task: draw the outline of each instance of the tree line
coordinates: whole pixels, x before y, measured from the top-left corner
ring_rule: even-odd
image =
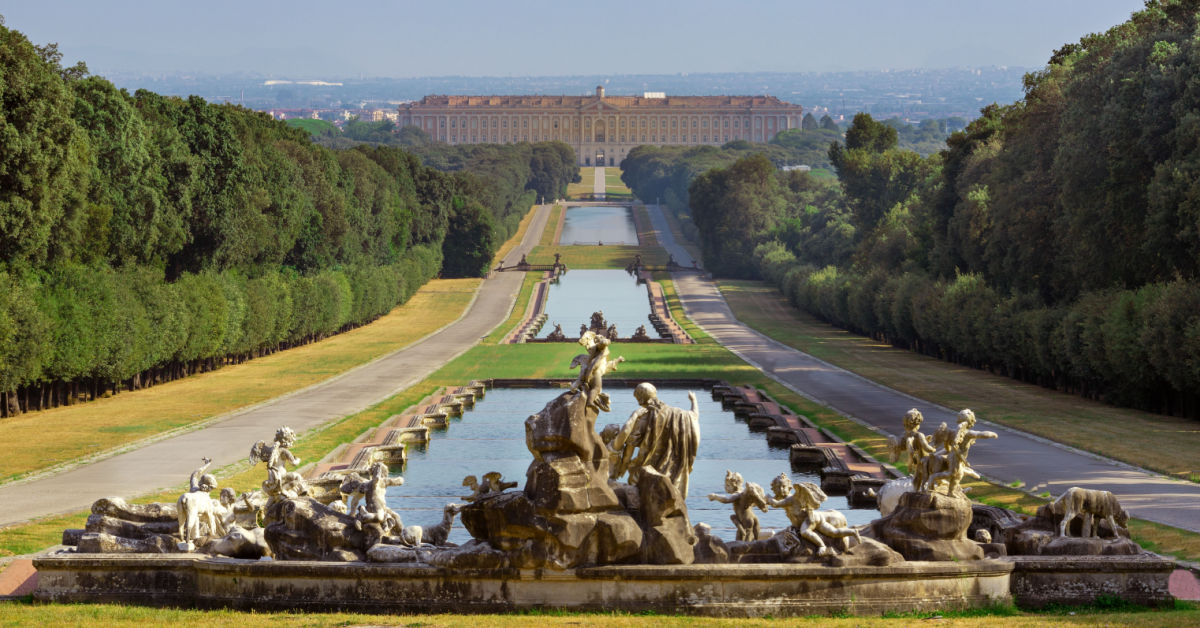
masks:
[[[84,64],[64,68],[55,45],[38,46],[0,20],[0,220],[0,415],[7,416],[171,379],[310,341],[373,320],[404,301],[432,276],[481,276],[498,246],[532,204],[534,185],[558,185],[574,155],[562,156],[558,147],[526,147],[501,157],[509,163],[523,159],[524,167],[463,159],[456,167],[438,168],[399,146],[363,144],[336,151],[313,143],[305,132],[240,107],[117,89],[104,78],[89,75]]]
[[[898,129],[859,113],[843,138],[829,145],[828,158],[838,176],[835,184],[806,174],[780,172],[766,155],[744,156],[694,177],[687,198],[708,269],[725,276],[762,277],[776,283],[793,303],[832,323],[928,354],[1105,401],[1163,412],[1200,417],[1200,186],[1199,115],[1200,40],[1196,40],[1198,1],[1152,1],[1127,22],[1056,51],[1045,68],[1025,77],[1025,98],[1010,105],[985,107],[980,117],[949,137],[943,150],[927,157],[898,147]]]

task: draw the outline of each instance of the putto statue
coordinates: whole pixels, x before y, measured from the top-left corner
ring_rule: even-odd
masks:
[[[726,494],[712,493],[707,496],[709,500],[733,505],[734,513],[730,518],[737,530],[736,541],[755,541],[759,539],[759,522],[752,509],[758,507],[763,513],[769,509],[763,489],[756,483],[746,483],[740,473],[726,470],[725,485]]]
[[[917,477],[923,459],[934,452],[935,448],[920,430],[923,420],[923,416],[919,410],[912,408],[904,415],[903,420],[905,431],[899,439],[889,438],[890,457],[892,462],[896,462],[902,455],[906,456],[906,462],[909,470],[914,476],[913,486],[921,485],[924,479]]]
[[[688,491],[688,477],[692,470],[699,443],[699,427],[698,404],[694,393],[687,393],[691,404],[691,411],[669,406],[657,398],[657,389],[651,383],[642,383],[635,388],[634,395],[640,406],[629,418],[613,440],[611,448],[616,454],[616,465],[611,469],[612,478],[618,479],[628,472],[631,484],[638,484],[642,470],[648,467],[669,478],[682,497],[686,498]]]
[[[462,497],[463,501],[473,502],[485,495],[503,492],[503,491],[517,486],[518,482],[509,482],[503,481],[501,473],[493,471],[484,474],[482,477],[482,482],[473,475],[466,476],[463,481],[462,485],[471,489],[472,495]]]
[[[286,464],[297,465],[302,461],[289,450],[295,443],[296,436],[291,427],[278,428],[272,445],[260,440],[252,447],[249,460],[252,465],[261,462],[267,463],[268,475],[262,486],[263,492],[271,498],[282,497],[292,498],[301,495],[307,494],[307,485],[298,473],[286,471]]]
[[[946,494],[951,495],[956,493],[964,476],[969,476],[979,479],[980,475],[970,467],[967,460],[970,449],[975,440],[997,438],[997,433],[989,431],[977,431],[973,429],[976,422],[975,414],[967,408],[958,413],[958,428],[944,446],[945,469],[928,477],[925,486],[929,492],[934,492],[941,483],[946,482]]]
[[[591,315],[590,324],[588,327],[589,330],[599,333],[606,331],[608,324],[603,314],[602,310],[597,310]]]
[[[388,476],[389,469],[386,463],[376,461],[371,468],[371,475],[366,484],[364,498],[352,513],[362,524],[376,524],[381,528],[380,536],[398,533],[403,530],[402,522],[400,516],[386,504],[386,491],[388,487],[402,485],[404,481],[403,477],[392,478]]]
[[[566,340],[565,332],[563,332],[561,324],[555,323],[554,329],[546,336],[546,340],[551,341],[562,341]]]
[[[571,387],[570,392],[582,391],[586,394],[587,405],[592,408],[608,412],[610,407],[608,395],[602,392],[602,378],[609,372],[615,371],[618,364],[624,361],[624,357],[619,357],[614,360],[609,360],[609,350],[610,340],[591,331],[586,331],[578,342],[588,353],[576,356],[571,363],[571,368],[578,366],[581,370],[578,379]]]
[[[849,537],[853,537],[861,543],[862,539],[857,529],[849,528],[844,514],[834,510],[817,510],[828,497],[816,484],[808,482],[794,484],[786,474],[780,474],[771,483],[775,498],[766,498],[770,506],[784,509],[792,526],[777,536],[783,543],[784,554],[795,555],[803,549],[803,541],[813,545],[819,558],[838,553],[831,546],[827,546],[823,537],[833,540],[841,540],[844,550],[849,549]]]
[[[631,338],[632,341],[642,342],[646,342],[651,340],[644,325],[640,325],[635,331],[635,332]]]

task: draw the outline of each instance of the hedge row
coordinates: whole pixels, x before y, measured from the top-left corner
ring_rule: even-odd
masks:
[[[799,264],[783,246],[774,242],[758,246],[755,254],[763,275],[776,284],[793,304],[834,325],[939,358],[1117,404],[1188,416],[1200,416],[1200,283],[1182,279],[1145,285],[1137,289],[1088,292],[1070,303],[1048,308],[1022,296],[1002,296],[975,274],[963,274],[952,280],[935,280],[916,271],[893,276],[880,268],[864,275],[834,267],[816,268]]]
[[[234,270],[182,274],[176,282],[166,283],[161,272],[135,267],[124,269],[66,264],[20,276],[0,271],[0,392],[0,413],[4,416],[73,402],[79,398],[92,398],[109,390],[134,389],[310,342],[379,317],[407,299],[441,268],[441,252],[434,246],[412,248],[400,262],[390,265],[328,269],[306,275],[289,270],[268,271],[252,279]]]

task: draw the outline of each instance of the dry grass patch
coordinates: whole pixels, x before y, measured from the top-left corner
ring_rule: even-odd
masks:
[[[584,196],[589,196],[594,192],[595,176],[595,167],[580,167],[581,182],[577,183],[569,183],[567,187],[567,195],[568,199]]]
[[[971,407],[983,418],[1102,455],[1184,479],[1200,478],[1200,425],[1196,421],[1111,406],[913,353],[829,325],[790,305],[776,289],[758,281],[720,281],[721,290],[737,317],[749,326],[781,342],[897,390],[952,408]]]
[[[498,250],[493,258],[491,266],[495,267],[522,241],[531,224],[539,206],[534,204],[531,208],[520,222],[517,230]],[[558,206],[557,205],[550,211],[554,211]]]
[[[87,403],[30,413],[0,421],[0,443],[21,443],[21,447],[10,447],[0,459],[0,480],[5,481],[129,445],[143,439],[190,426],[222,414],[309,386],[414,342],[460,317],[479,286],[480,279],[433,280],[420,289],[410,300],[374,322],[327,339],[207,373]]]

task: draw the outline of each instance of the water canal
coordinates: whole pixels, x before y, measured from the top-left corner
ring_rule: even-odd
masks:
[[[631,208],[622,206],[569,206],[565,213],[565,221],[559,244],[570,245],[578,244],[585,245],[594,245],[598,243],[637,246],[639,242]]]
[[[464,476],[500,471],[505,480],[518,482],[519,491],[532,457],[525,444],[524,420],[563,391],[555,388],[515,389],[489,389],[485,398],[460,419],[454,419],[447,429],[433,432],[429,444],[409,447],[409,461],[401,473],[405,478],[405,484],[388,490],[388,505],[400,514],[405,525],[435,525],[441,521],[444,504],[461,501],[470,491],[460,485]],[[759,483],[769,495],[771,479],[785,471],[796,481],[820,482],[816,475],[791,471],[787,449],[769,446],[763,433],[751,432],[746,425],[712,399],[708,390],[695,390],[700,406],[700,447],[690,479],[688,506],[692,523],[707,522],[721,539],[735,539],[730,507],[706,499],[710,492],[724,492],[725,469],[739,471],[748,481]],[[597,430],[609,423],[623,423],[637,407],[630,388],[605,387],[612,397],[612,412],[600,415]],[[875,509],[848,510],[845,497],[832,495],[823,507],[844,511],[851,526],[865,523],[879,516]],[[780,529],[789,524],[782,510],[770,509],[766,514],[755,510],[763,529]],[[690,408],[685,389],[659,389],[659,397],[671,405]],[[448,540],[461,544],[471,539],[457,519]]]
[[[536,336],[544,337],[553,331],[555,322],[562,324],[564,333],[569,337],[578,337],[580,324],[588,324],[593,312],[602,310],[607,321],[616,325],[621,338],[630,337],[638,326],[645,325],[652,337],[656,335],[649,322],[650,306],[646,286],[637,284],[635,278],[622,270],[581,270],[569,271],[549,287],[546,303],[547,322]]]

